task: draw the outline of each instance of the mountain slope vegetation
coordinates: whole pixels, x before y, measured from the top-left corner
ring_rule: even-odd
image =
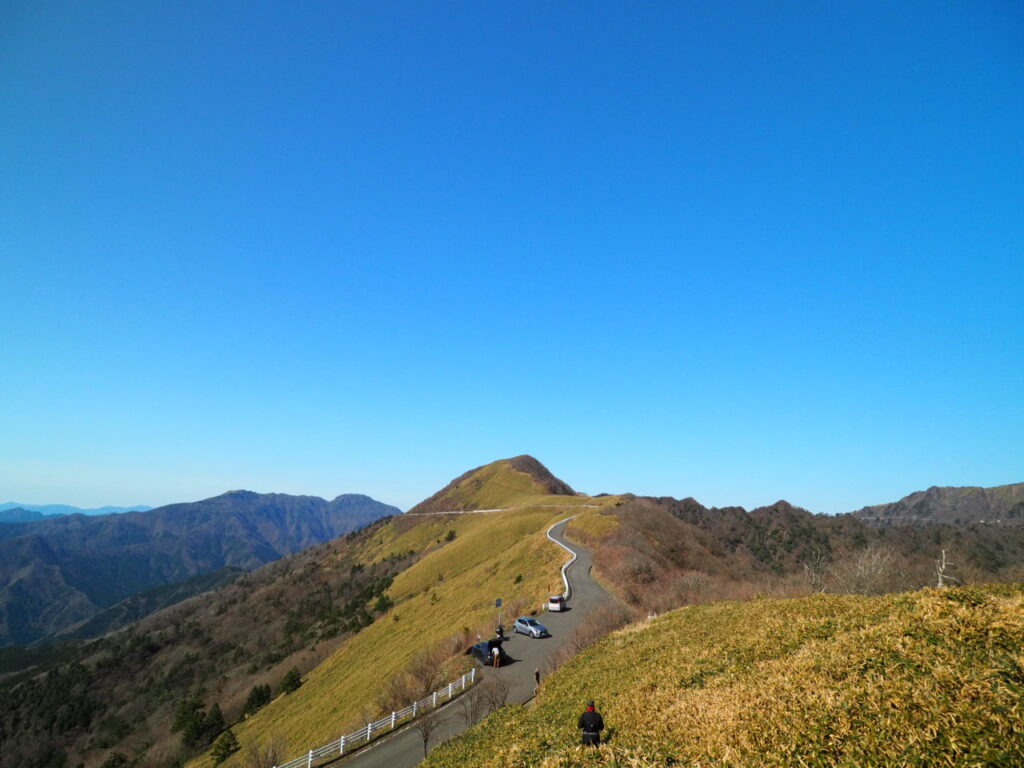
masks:
[[[505,707],[457,739],[435,749],[423,765],[427,768],[618,766],[832,766],[1020,765],[1024,759],[1024,709],[1019,705],[1024,688],[1024,586],[1014,585],[935,590],[872,597],[819,595],[797,599],[720,603],[689,607],[619,630],[577,656],[544,682],[535,708]],[[579,747],[576,720],[587,699],[595,699],[607,725],[607,743],[596,749]]]
[[[932,487],[924,491],[917,491],[895,502],[865,507],[853,513],[859,519],[877,525],[952,524],[985,523],[991,525],[1024,525],[1024,482],[987,488],[979,487]]]
[[[747,597],[768,593],[783,596],[816,591],[878,593],[918,588],[936,584],[935,562],[944,549],[957,567],[949,573],[961,581],[1011,581],[1024,579],[1024,529],[980,525],[872,526],[852,515],[816,515],[783,501],[748,512],[740,507],[708,509],[691,498],[681,500],[625,495],[603,509],[586,509],[570,524],[567,534],[593,549],[595,574],[606,587],[640,610],[659,612],[686,604]]]
[[[494,599],[502,596],[511,608],[539,602],[560,583],[558,569],[566,554],[544,537],[545,530],[586,497],[540,494],[536,486],[529,491],[546,505],[467,515],[398,515],[244,574],[230,584],[165,609],[91,642],[64,642],[50,647],[0,649],[0,671],[8,674],[0,686],[5,705],[0,716],[0,766],[83,765],[94,768],[122,755],[128,764],[170,768],[202,750],[217,733],[207,722],[231,725],[244,750],[272,739],[299,751],[329,739],[348,724],[383,705],[389,683],[419,653],[469,629],[474,634],[493,621]],[[480,492],[503,506],[515,505],[485,483]],[[279,690],[294,668],[302,685],[286,694]],[[546,506],[553,498],[569,507]],[[210,758],[201,756],[194,764],[206,766]],[[173,732],[175,722],[189,724]]]
[[[818,516],[782,501],[756,510],[705,508],[693,499],[579,495],[529,456],[487,463],[457,478],[414,509],[241,575],[228,585],[162,610],[93,641],[70,640],[50,646],[0,649],[0,676],[5,708],[0,715],[0,766],[124,765],[208,767],[210,741],[229,725],[242,748],[223,763],[228,768],[242,768],[249,750],[275,744],[285,760],[393,709],[396,681],[423,651],[438,648],[456,655],[477,634],[493,628],[495,597],[504,598],[508,614],[520,613],[560,587],[558,568],[567,555],[544,536],[551,523],[575,514],[566,534],[593,549],[596,575],[640,615],[693,606],[614,636],[648,638],[630,649],[640,687],[633,691],[626,658],[609,657],[607,681],[596,674],[605,657],[585,654],[564,668],[578,677],[551,677],[538,709],[564,678],[569,693],[551,716],[566,717],[592,692],[615,721],[611,748],[628,747],[618,764],[690,759],[695,754],[679,734],[699,721],[651,717],[649,734],[638,714],[647,692],[660,709],[674,706],[654,678],[666,669],[675,689],[727,691],[700,706],[719,706],[735,730],[717,730],[715,754],[741,756],[735,764],[761,764],[739,749],[753,714],[724,706],[733,694],[757,699],[756,674],[774,675],[780,689],[802,697],[791,658],[842,658],[862,635],[878,657],[888,634],[917,626],[944,604],[919,602],[919,596],[861,598],[832,593],[876,594],[934,583],[935,556],[947,549],[961,581],[1020,580],[1024,572],[1024,527],[957,525],[872,526],[852,515]],[[574,714],[562,725],[566,742],[504,709],[460,747],[436,751],[431,759],[476,760],[478,765],[574,765],[606,754],[572,751]],[[1020,608],[1018,587],[945,591],[967,610],[986,604],[998,628],[1005,610]],[[131,599],[78,628],[79,633],[123,625],[137,608]],[[798,743],[757,731],[784,754],[809,755],[814,739]],[[507,726],[513,742],[488,757],[492,737]],[[135,598],[158,606],[168,594],[158,589]],[[644,634],[663,621],[673,629],[661,639]],[[805,601],[764,598],[821,593]],[[733,597],[756,598],[740,605],[719,602]],[[458,656],[442,674],[457,673]],[[808,711],[810,734],[819,714]],[[978,736],[978,720],[964,734]],[[1004,664],[999,675],[1016,673]],[[831,676],[848,674],[828,666]]]
[[[49,647],[0,649],[0,670],[8,675],[0,684],[3,706],[0,710],[0,766],[60,765],[65,758],[72,764],[100,765],[114,751],[138,760],[140,765],[173,765],[186,755],[180,734],[168,732],[181,706],[196,704],[198,710],[209,711],[215,705],[230,718],[238,718],[253,687],[266,685],[274,694],[291,668],[306,672],[388,608],[380,599],[396,575],[419,555],[406,549],[365,564],[360,557],[362,549],[387,523],[379,523],[235,577],[231,584],[180,603],[92,642],[66,641]],[[191,748],[204,746],[201,738]]]
[[[395,508],[356,493],[340,496],[330,502],[316,497],[236,491],[194,503],[168,505],[154,510],[93,517],[77,515],[55,517],[29,522],[0,524],[0,645],[34,643],[91,617],[134,594],[228,567],[251,569],[398,512]]]
[[[540,604],[551,591],[560,589],[559,567],[567,555],[545,537],[547,528],[589,499],[558,494],[535,497],[541,503],[519,507],[521,486],[504,486],[501,491],[483,485],[471,503],[480,504],[483,499],[514,508],[482,514],[408,514],[387,520],[364,553],[367,562],[426,545],[425,555],[395,578],[386,595],[394,606],[314,669],[295,693],[279,699],[232,728],[242,745],[284,744],[289,757],[322,744],[391,709],[383,700],[389,681],[401,673],[419,653],[457,637],[451,648],[460,652],[477,633],[493,629],[495,597],[506,600],[507,616]],[[239,756],[224,763],[228,768],[243,765]],[[205,757],[189,764],[199,768]]]

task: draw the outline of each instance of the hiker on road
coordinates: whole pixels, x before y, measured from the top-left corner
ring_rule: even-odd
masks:
[[[580,717],[578,723],[578,728],[582,730],[582,744],[597,746],[600,742],[600,733],[604,728],[604,724],[602,716],[596,711],[594,701],[592,700],[587,703],[586,711]]]

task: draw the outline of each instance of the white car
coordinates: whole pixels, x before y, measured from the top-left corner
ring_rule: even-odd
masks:
[[[554,595],[549,598],[547,609],[550,611],[557,612],[565,611],[567,607],[565,597],[562,595]]]
[[[514,622],[513,627],[514,632],[528,635],[535,638],[550,637],[550,633],[545,626],[541,624],[535,619],[531,617],[520,617]]]

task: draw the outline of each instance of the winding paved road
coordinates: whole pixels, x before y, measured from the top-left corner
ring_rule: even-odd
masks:
[[[611,599],[607,592],[591,578],[591,552],[577,545],[566,542],[563,536],[568,519],[551,526],[550,535],[576,553],[577,559],[566,572],[573,591],[569,611],[562,613],[544,613],[542,620],[552,634],[550,638],[534,639],[515,633],[503,646],[514,662],[500,669],[483,668],[484,679],[492,675],[506,679],[510,686],[509,702],[522,704],[533,698],[534,670],[543,668],[546,660],[556,651],[567,643],[573,631],[590,612]],[[360,751],[332,764],[355,768],[412,768],[423,759],[422,737],[407,725],[390,736],[382,738]],[[431,748],[466,730],[467,725],[460,715],[457,698],[452,704],[439,710],[441,721],[431,738]],[[512,616],[507,623],[511,626]]]

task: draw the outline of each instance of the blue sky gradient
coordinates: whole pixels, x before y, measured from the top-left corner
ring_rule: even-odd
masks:
[[[843,512],[933,485],[995,485],[1024,479],[1024,6],[1014,2],[796,3],[465,3],[11,2],[0,5],[0,413],[0,500],[81,505],[156,504],[201,498],[232,488],[324,495],[361,491],[406,509],[468,467],[529,452],[579,490],[694,496],[705,504],[755,506],[783,498],[819,512]]]

